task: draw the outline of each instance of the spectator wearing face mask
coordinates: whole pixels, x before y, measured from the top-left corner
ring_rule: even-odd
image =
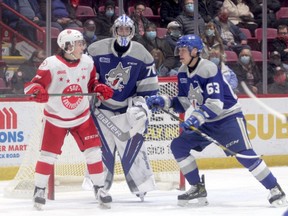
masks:
[[[161,51],[164,57],[164,60],[162,64],[161,68],[158,72],[158,76],[168,76],[175,75],[176,71],[173,70],[176,66],[178,62],[174,56],[174,52],[165,39],[157,37],[156,28],[157,28],[155,24],[151,22],[145,27],[145,32],[143,36],[137,41],[142,44],[150,53],[155,49],[158,51]],[[158,59],[153,59],[156,60]]]
[[[84,27],[83,30],[84,30],[83,33],[84,38],[86,42],[86,45],[87,47],[98,39],[96,35],[95,34],[96,29],[96,25],[94,21],[90,19],[86,20],[83,27]]]
[[[237,90],[238,84],[238,80],[236,75],[233,70],[226,65],[224,56],[219,50],[215,49],[211,49],[209,52],[209,54],[208,59],[218,66],[217,67],[221,70],[221,71],[225,79],[229,84],[235,93],[238,93],[238,88]]]
[[[271,49],[279,52],[281,56],[281,60],[285,69],[288,70],[288,26],[286,25],[279,25],[277,29],[277,38],[274,39],[271,44]]]
[[[224,47],[222,39],[219,34],[218,30],[216,29],[215,24],[211,21],[212,22],[208,22],[205,26],[205,32],[201,34],[201,38],[203,42],[204,46],[201,57],[204,58],[208,58],[209,54],[209,51],[210,53],[213,48],[213,50],[217,50],[222,54],[220,55],[224,55]]]
[[[145,28],[150,22],[144,15],[143,17],[143,12],[144,12],[146,8],[146,4],[144,2],[140,1],[139,1],[135,3],[134,7],[134,11],[130,17],[134,22],[135,30],[135,35],[133,39],[133,40],[137,41],[139,39],[144,35],[145,29]]]
[[[281,60],[281,56],[279,52],[277,51],[273,51],[272,53],[271,51],[269,58],[267,66],[267,67],[268,85],[274,83],[274,77],[279,69],[279,68],[288,74],[288,70],[285,70],[285,69]]]
[[[110,0],[109,0],[105,2],[105,10],[102,12],[100,12],[98,13],[96,19],[95,17],[96,29],[95,33],[97,36],[99,41],[100,40],[106,38],[112,37],[113,35],[111,29],[112,25],[113,27],[114,22],[117,18],[115,11],[115,5],[114,1]]]
[[[254,94],[258,94],[261,93],[262,77],[261,72],[259,68],[255,63],[252,56],[250,48],[248,46],[243,48],[240,52],[238,61],[235,65],[231,65],[231,68],[235,73],[240,84],[243,81],[244,81],[248,87]],[[242,93],[245,94],[245,92],[242,87],[243,86],[239,85],[238,89],[240,94]]]
[[[205,23],[203,19],[200,14],[199,14],[197,18],[194,17],[194,0],[184,0],[183,5],[183,13],[178,16],[177,16],[175,20],[181,25],[183,33],[183,35],[192,34],[196,34],[197,32],[195,29],[195,19],[199,20],[198,21],[198,33],[201,34],[204,32]]]
[[[222,7],[217,16],[213,20],[223,42],[225,51],[226,50],[231,50],[237,53],[238,55],[241,50],[242,50],[245,45],[246,48],[247,44],[247,38],[245,34],[241,31],[239,27],[233,24],[228,18],[228,10],[224,7]]]

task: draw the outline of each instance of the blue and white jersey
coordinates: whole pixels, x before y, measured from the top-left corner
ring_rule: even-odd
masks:
[[[183,65],[179,68],[178,79],[178,90],[179,88],[178,96],[173,98],[172,103],[173,108],[177,112],[183,112],[187,110],[192,103],[198,110],[198,108],[204,111],[206,118],[206,122],[214,122],[235,114],[241,112],[241,108],[237,97],[234,93],[229,84],[223,80],[223,76],[221,72],[214,63],[208,60],[204,59],[200,59],[198,64],[194,71],[190,73],[187,66]]]
[[[114,90],[114,94],[112,98],[103,102],[98,108],[110,110],[114,112],[126,112],[128,102],[128,98],[138,96],[149,96],[157,94],[159,87],[157,73],[156,75],[154,60],[150,53],[138,42],[131,41],[129,49],[120,58],[114,48],[115,38],[108,38],[95,42],[88,47],[88,52],[93,58],[100,84],[101,82],[109,86]]]

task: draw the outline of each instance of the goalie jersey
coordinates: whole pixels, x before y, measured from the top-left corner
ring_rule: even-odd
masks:
[[[224,78],[221,72],[214,63],[205,59],[201,59],[196,65],[196,67],[192,73],[191,73],[186,65],[182,65],[179,69],[178,76],[178,96],[172,99],[172,106],[176,112],[184,112],[193,104],[196,109],[201,109],[204,113],[206,117],[206,122],[213,122],[218,121],[229,116],[239,115],[238,114],[242,115],[240,105],[238,101],[237,97],[230,86]]]
[[[109,86],[114,90],[114,94],[111,99],[101,102],[99,108],[122,113],[126,112],[128,104],[128,98],[138,96],[148,96],[155,95],[158,91],[159,88],[157,74],[156,75],[154,60],[150,53],[138,42],[131,41],[129,48],[120,58],[114,48],[115,38],[108,38],[95,42],[88,47],[88,52],[93,58],[100,84],[101,82]]]

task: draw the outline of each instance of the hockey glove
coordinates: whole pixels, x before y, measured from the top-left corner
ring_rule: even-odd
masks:
[[[156,95],[151,96],[146,98],[146,103],[148,107],[148,108],[152,110],[152,112],[158,111],[160,109],[158,108],[163,108],[167,109],[170,108],[171,104],[171,100],[169,99],[170,98],[164,95],[162,96]]]
[[[114,92],[113,89],[112,89],[108,86],[104,84],[97,84],[94,88],[94,92],[97,93],[97,98],[100,100],[107,100],[111,98],[112,98]]]
[[[193,131],[194,130],[190,127],[198,128],[205,122],[205,118],[204,113],[200,110],[195,110],[188,119],[179,124],[181,125],[180,126],[184,131],[189,132]]]
[[[49,96],[47,92],[42,86],[38,85],[33,87],[32,88],[29,92],[26,93],[32,93],[34,95],[33,100],[39,103],[44,103],[48,102]]]

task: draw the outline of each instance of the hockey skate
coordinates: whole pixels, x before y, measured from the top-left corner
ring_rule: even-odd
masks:
[[[141,192],[143,193],[139,193],[135,195],[140,198],[141,202],[144,202],[144,198],[147,193],[145,192]]]
[[[270,193],[268,197],[268,200],[271,205],[275,207],[280,207],[287,206],[288,204],[287,199],[286,201],[286,196],[285,194],[279,185],[278,183],[275,187],[270,190]]]
[[[42,210],[43,204],[44,206],[46,202],[45,193],[45,188],[43,188],[35,187],[33,199],[34,203],[34,208],[37,210]]]
[[[207,196],[207,192],[205,186],[204,175],[202,175],[201,180],[201,182],[195,185],[191,185],[191,187],[188,191],[183,194],[178,196],[178,205],[183,207],[186,206],[193,206],[195,207],[204,206],[208,205]]]
[[[111,207],[112,198],[110,194],[106,191],[102,188],[104,187],[94,186],[94,191],[96,199],[97,201],[98,199],[99,205],[101,208],[110,209]]]

